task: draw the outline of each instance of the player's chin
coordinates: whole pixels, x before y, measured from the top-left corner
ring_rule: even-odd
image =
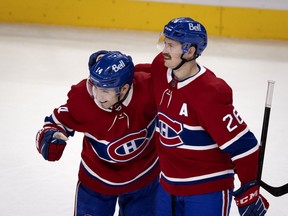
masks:
[[[164,58],[164,65],[168,68],[173,68],[172,63],[171,65],[171,60],[165,60]]]
[[[110,105],[107,101],[105,102],[100,102],[101,107],[105,109],[107,109],[111,106]]]

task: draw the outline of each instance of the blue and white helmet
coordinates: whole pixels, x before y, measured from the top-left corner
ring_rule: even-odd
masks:
[[[105,88],[114,88],[119,90],[126,84],[132,85],[134,74],[134,65],[131,57],[124,54],[118,51],[109,51],[99,60],[93,65],[89,67],[90,73],[89,79],[93,85],[98,87]]]
[[[188,52],[189,48],[194,45],[196,48],[196,56],[200,56],[204,49],[206,48],[207,44],[207,33],[205,27],[200,23],[188,17],[179,17],[181,18],[176,18],[172,20],[166,25],[165,25],[163,33],[165,37],[179,42],[182,43],[182,49],[183,53],[184,53]]]

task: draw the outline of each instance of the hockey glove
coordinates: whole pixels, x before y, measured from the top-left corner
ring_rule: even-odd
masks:
[[[66,142],[64,142],[68,140],[66,133],[61,129],[55,126],[46,126],[39,130],[36,136],[36,145],[38,152],[42,155],[45,160],[52,161],[56,161],[60,159],[64,150],[66,146]]]
[[[242,186],[236,191],[233,194],[235,198],[234,199],[236,202],[237,207],[238,205],[238,210],[241,216],[264,216],[266,213],[269,206],[269,204],[265,198],[260,194],[259,193],[259,186],[256,181],[252,181],[247,183]]]
[[[100,55],[104,55],[108,53],[109,52],[105,50],[101,50],[99,51],[98,51],[92,54],[91,55],[89,59],[88,65],[89,69],[90,70],[95,64],[99,59],[98,57],[100,57]]]

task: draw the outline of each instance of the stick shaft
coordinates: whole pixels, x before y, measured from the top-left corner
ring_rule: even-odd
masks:
[[[272,104],[272,100],[274,88],[275,81],[268,81],[268,86],[267,91],[265,105],[264,116],[263,120],[261,136],[260,143],[260,150],[258,164],[258,168],[257,179],[259,183],[261,181],[263,168],[265,152],[267,136],[268,132],[269,121],[270,117],[270,112]]]

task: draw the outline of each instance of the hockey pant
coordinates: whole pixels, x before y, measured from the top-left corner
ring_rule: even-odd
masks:
[[[119,212],[119,216],[155,216],[155,199],[159,183],[159,179],[157,179],[145,187],[128,193],[117,196],[109,196],[98,193],[91,190],[86,187],[80,182],[77,184],[76,193],[74,212],[74,216],[112,216],[114,215],[117,199],[118,197]]]
[[[157,209],[156,215],[159,216],[228,216],[230,211],[232,196],[232,190],[227,190],[205,194],[200,195],[186,196],[173,196],[164,190],[160,184],[158,190],[156,201],[156,211]]]

